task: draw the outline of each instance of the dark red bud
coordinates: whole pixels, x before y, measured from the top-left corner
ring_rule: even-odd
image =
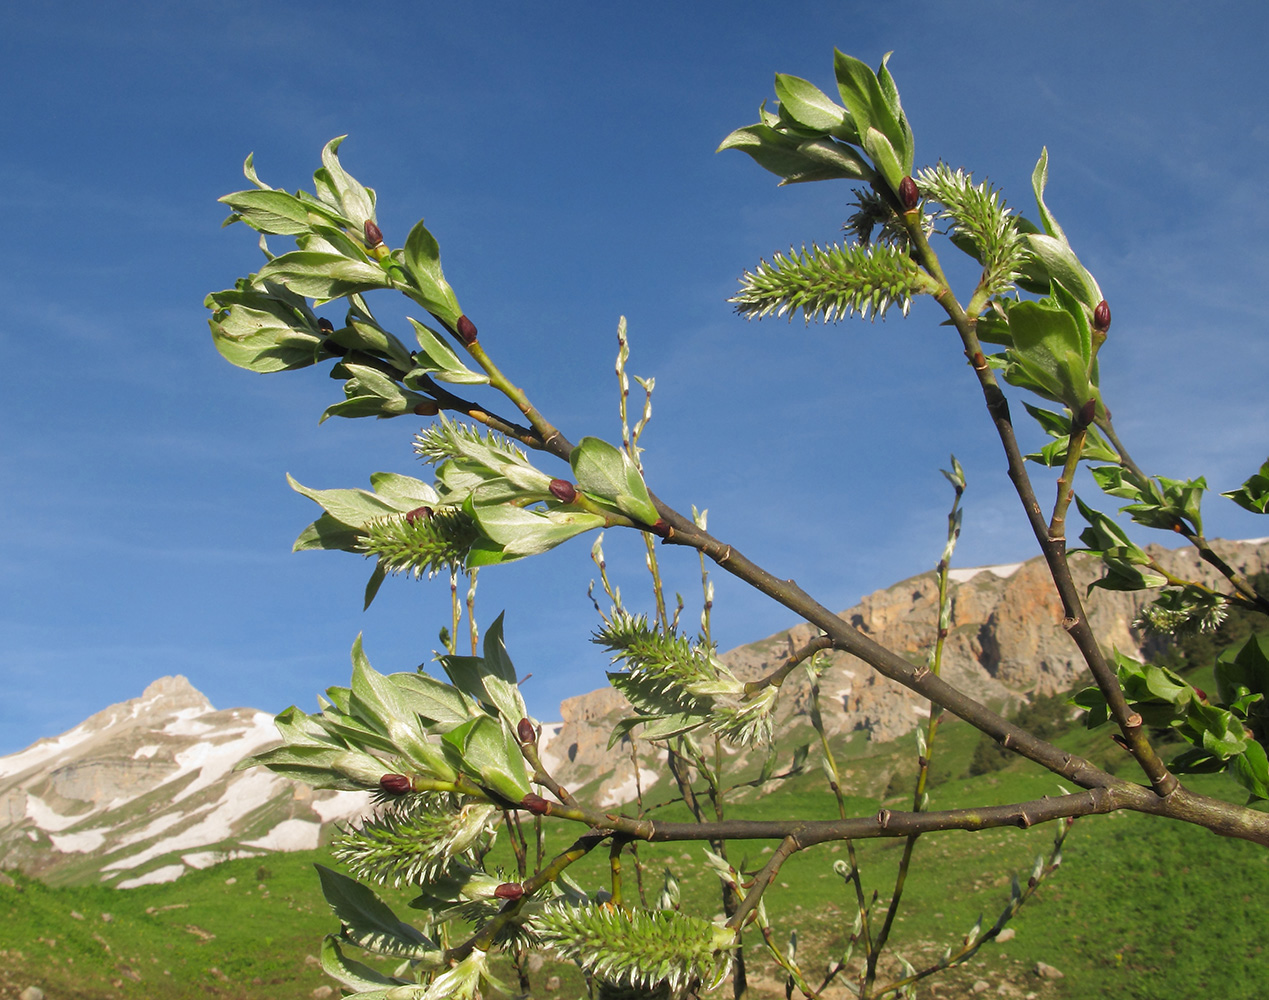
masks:
[[[425,520],[429,519],[433,516],[434,512],[432,508],[427,506],[422,506],[413,509],[405,514],[405,518],[409,523],[413,523],[421,519]]]
[[[1111,324],[1111,313],[1110,308],[1106,300],[1102,300],[1096,307],[1093,314],[1093,321],[1094,329],[1100,332],[1105,333],[1109,328]]]
[[[403,795],[413,790],[411,780],[408,776],[398,774],[386,774],[381,777],[379,784],[381,790],[385,793],[393,795]]]
[[[1196,694],[1200,701],[1207,702],[1207,695],[1205,691],[1201,688],[1195,687],[1194,690]]]
[[[1086,428],[1093,423],[1096,415],[1096,409],[1097,405],[1095,399],[1089,399],[1081,408],[1078,413],[1076,418],[1075,427],[1077,430]]]
[[[574,485],[567,480],[557,478],[552,479],[548,487],[550,493],[559,500],[564,503],[573,503],[577,497],[577,491]]]
[[[536,742],[537,736],[535,728],[529,719],[523,717],[519,722],[517,728],[517,734],[521,743],[527,744]]]
[[[503,883],[496,887],[493,894],[495,898],[513,900],[521,899],[525,892],[523,885],[519,883]]]
[[[465,344],[472,344],[477,338],[477,329],[475,325],[465,314],[459,317],[456,325],[457,333]]]
[[[330,320],[324,317],[322,317],[317,320],[318,329],[325,333],[330,333],[334,330],[333,325]]]
[[[365,242],[368,247],[372,248],[380,246],[384,243],[383,235],[380,229],[373,220],[366,220],[364,227]]]
[[[437,403],[431,400],[422,400],[414,407],[412,412],[417,415],[424,416],[433,416],[439,414],[439,407]]]
[[[551,803],[542,797],[534,793],[528,793],[520,802],[521,807],[537,815],[546,815],[550,812]]]
[[[916,208],[920,199],[919,189],[911,176],[905,176],[901,182],[898,191],[901,203],[905,211],[910,211]]]
[[[662,519],[659,518],[651,527],[652,532],[663,538],[668,538],[672,530],[669,524]]]

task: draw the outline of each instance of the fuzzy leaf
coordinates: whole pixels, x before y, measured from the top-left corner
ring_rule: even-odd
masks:
[[[319,864],[314,866],[318,872],[324,897],[344,927],[343,936],[358,946],[383,955],[414,960],[432,957],[438,947],[414,927],[399,920],[392,911],[372,890],[350,878]]]

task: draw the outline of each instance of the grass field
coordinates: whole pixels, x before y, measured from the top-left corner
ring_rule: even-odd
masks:
[[[1269,851],[1179,824],[1124,813],[1078,821],[1067,840],[1062,867],[1015,919],[1013,939],[985,947],[969,965],[921,984],[920,996],[967,997],[976,980],[988,983],[987,996],[1177,1000],[1217,996],[1230,1000],[1269,996],[1264,948],[1269,929]],[[336,929],[311,866],[332,860],[321,850],[231,862],[185,875],[178,882],[123,891],[88,886],[55,888],[21,878],[0,886],[0,998],[16,998],[26,985],[40,985],[50,1000],[213,997],[288,1000],[308,997],[330,982],[315,964],[322,935]],[[892,944],[914,963],[958,942],[982,912],[988,925],[1008,900],[1011,874],[1027,875],[1035,856],[1051,847],[1053,826],[1030,829],[932,835],[919,841]],[[818,972],[839,952],[854,916],[851,899],[831,865],[846,854],[840,846],[825,846],[790,859],[765,898],[782,947],[794,926],[799,930],[799,961]],[[1053,777],[1022,760],[975,779],[964,777],[978,734],[959,722],[940,731],[932,808],[1014,801],[1057,792]],[[859,793],[848,806],[863,815],[881,806],[904,807],[903,798],[879,799],[893,771],[914,766],[911,739],[875,746],[858,737],[840,746],[842,766],[854,772]],[[805,773],[768,795],[747,788],[731,803],[731,814],[749,818],[837,816],[813,756]],[[661,845],[642,849],[646,890],[654,900],[667,866],[680,878],[684,909],[710,916],[719,911],[717,883],[699,874],[699,846]],[[888,900],[901,842],[871,841],[857,845],[865,884]],[[1058,741],[1111,767],[1130,765],[1104,734],[1077,730]],[[577,997],[585,992],[572,969],[547,966],[534,976],[535,996]],[[750,941],[746,949],[752,980],[769,995],[785,995],[768,957]],[[591,889],[605,885],[606,852],[576,864],[573,874]],[[1238,799],[1233,783],[1219,774],[1190,781],[1200,791]],[[760,866],[772,844],[732,844],[732,856]],[[547,851],[559,850],[581,830],[548,827]],[[1038,961],[1060,969],[1063,979],[1042,981],[1032,971]],[[385,890],[382,894],[408,919],[407,894]],[[669,805],[655,813],[667,819],[686,818],[681,806]],[[558,992],[543,989],[551,973],[563,979]]]

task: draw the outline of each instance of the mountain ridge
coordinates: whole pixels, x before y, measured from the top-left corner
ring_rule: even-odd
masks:
[[[153,681],[140,696],[108,707],[59,736],[46,738],[0,760],[0,868],[17,868],[59,884],[96,880],[122,889],[171,880],[224,859],[316,847],[330,836],[332,825],[372,811],[368,793],[315,790],[261,768],[234,772],[235,763],[278,742],[272,714],[251,708],[218,709],[182,675]],[[952,625],[944,648],[943,677],[980,701],[1003,707],[1071,687],[1084,667],[1061,624],[1062,613],[1041,558],[1014,564],[951,570]],[[610,686],[567,699],[560,706],[561,721],[544,724],[539,746],[544,764],[562,784],[608,808],[623,805],[661,780],[665,772],[658,750],[636,739],[609,750],[608,736],[630,705]],[[821,690],[822,718],[829,735],[861,733],[869,740],[886,741],[904,735],[928,715],[928,704],[846,653],[829,652]],[[928,572],[870,594],[840,616],[901,655],[922,663],[937,633],[937,584]],[[1088,595],[1086,612],[1102,642],[1138,656],[1147,640],[1131,624],[1150,593],[1095,590]],[[742,681],[765,676],[816,633],[804,623],[720,655]],[[776,729],[797,741],[799,728],[809,730],[809,679],[797,670],[782,687]],[[1249,576],[1269,567],[1269,539],[1212,543],[1229,564]],[[1216,573],[1191,550],[1149,548],[1151,555],[1176,575],[1210,581]],[[1075,554],[1071,564],[1078,586],[1087,587],[1101,571],[1093,557]],[[862,774],[854,779],[864,795],[886,777]]]

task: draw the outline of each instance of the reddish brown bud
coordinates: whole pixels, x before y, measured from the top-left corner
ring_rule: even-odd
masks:
[[[425,520],[429,519],[433,516],[434,512],[432,508],[428,506],[421,506],[411,510],[404,515],[407,522],[413,523],[421,519]]]
[[[1086,428],[1093,423],[1096,415],[1097,404],[1096,399],[1090,398],[1080,409],[1074,422],[1074,430],[1081,430]]]
[[[905,211],[913,211],[917,206],[920,199],[920,190],[911,176],[905,176],[901,181],[898,192],[901,203]]]
[[[511,900],[519,900],[525,893],[523,885],[519,883],[503,883],[496,887],[493,894],[495,898]]]
[[[477,329],[474,323],[464,314],[457,320],[456,329],[458,334],[465,344],[472,344],[477,338]]]
[[[365,242],[368,248],[374,248],[383,245],[384,241],[382,231],[373,220],[366,220],[364,227]]]
[[[1207,702],[1207,695],[1205,691],[1201,688],[1195,687],[1194,690],[1196,694],[1200,701]]]
[[[546,815],[550,812],[551,803],[542,797],[534,793],[528,793],[520,802],[521,807],[537,815]]]
[[[574,485],[567,480],[556,478],[551,480],[548,487],[550,493],[559,500],[564,503],[573,503],[577,498],[577,491]]]
[[[412,412],[417,415],[424,416],[433,416],[439,414],[439,407],[437,403],[431,400],[422,400],[414,407]]]
[[[536,742],[537,736],[535,728],[530,720],[526,718],[522,718],[519,722],[517,728],[517,734],[521,743],[527,744]]]
[[[381,789],[384,793],[394,795],[403,795],[413,790],[411,780],[408,776],[390,773],[382,776],[379,783]]]
[[[333,325],[330,320],[324,317],[320,317],[317,321],[318,329],[325,333],[330,333],[334,330]]]
[[[1104,334],[1109,328],[1111,324],[1111,312],[1107,301],[1103,299],[1095,308],[1093,314],[1093,323],[1094,329]]]

